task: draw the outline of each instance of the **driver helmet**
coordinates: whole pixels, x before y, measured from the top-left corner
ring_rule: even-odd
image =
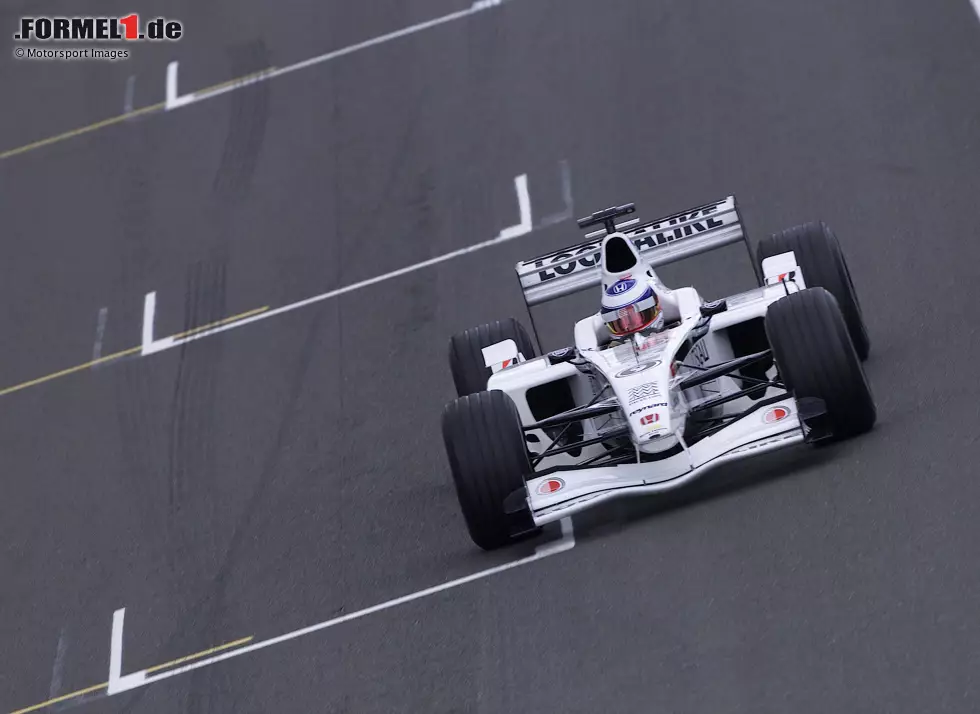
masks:
[[[601,302],[601,317],[609,330],[615,337],[625,337],[647,329],[659,331],[664,327],[664,318],[659,298],[644,276],[639,275],[635,277],[631,274],[618,275],[615,281],[604,284]]]

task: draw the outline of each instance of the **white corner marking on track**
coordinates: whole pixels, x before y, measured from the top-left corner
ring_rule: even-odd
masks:
[[[154,340],[154,328],[156,304],[156,291],[145,294],[142,331],[141,354],[143,356],[150,355],[176,345],[175,341],[172,337],[168,337],[158,340]]]
[[[165,99],[165,110],[169,111],[189,104],[195,101],[193,94],[182,97],[178,96],[178,61],[171,61],[168,65],[166,74]]]
[[[154,339],[154,328],[156,301],[156,291],[145,294],[142,328],[141,354],[146,355],[153,353]]]
[[[178,92],[178,60],[171,61],[166,69],[165,101],[133,111],[131,105],[124,103],[124,114],[69,131],[7,151],[0,151],[1,160],[78,136],[124,121],[132,121],[135,117],[128,114],[142,115],[161,111],[166,112],[242,88],[248,85],[319,64],[461,19],[492,9],[512,0],[480,0],[467,9],[455,12],[307,59],[283,68],[271,67],[249,75],[232,79],[213,86],[194,91],[182,96]]]
[[[979,20],[980,18],[980,0],[971,0],[972,6],[978,17]]]
[[[533,230],[533,226],[529,193],[528,186],[527,175],[524,174],[515,178],[515,189],[517,194],[520,213],[520,222],[513,226],[503,229],[498,236],[496,240],[510,240],[528,234]]]
[[[528,188],[527,174],[515,177],[514,182],[520,213],[520,223],[504,229],[495,238],[448,253],[334,290],[252,316],[179,338],[170,337],[154,340],[152,329],[153,312],[156,302],[155,293],[147,294],[144,315],[142,356],[145,356],[218,334],[298,309],[398,277],[524,236],[533,231],[531,206]]]
[[[426,21],[336,50],[307,59],[285,67],[268,69],[247,77],[240,78],[218,86],[193,92],[180,96],[177,87],[177,61],[170,62],[167,70],[165,110],[170,111],[206,99],[212,98],[257,82],[263,81],[345,56],[366,49],[373,47],[482,12],[493,9],[507,0],[481,0],[473,3],[471,7]]]
[[[567,517],[561,520],[561,539],[538,547],[532,555],[428,588],[345,615],[259,642],[150,676],[143,670],[121,677],[122,623],[124,610],[119,610],[114,614],[113,629],[113,645],[108,694],[112,695],[164,680],[230,659],[241,656],[386,610],[479,580],[571,550],[575,545],[574,535],[571,518]],[[118,622],[118,641],[117,636],[117,618]]]
[[[113,695],[142,686],[146,678],[145,671],[136,672],[125,676],[121,676],[123,642],[122,644],[125,611],[125,607],[114,612],[110,646],[110,667],[107,694]]]

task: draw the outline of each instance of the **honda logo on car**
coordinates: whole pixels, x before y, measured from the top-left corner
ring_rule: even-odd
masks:
[[[659,413],[654,413],[641,417],[640,424],[645,426],[653,424],[659,421]]]
[[[549,478],[539,484],[536,490],[539,495],[547,495],[559,491],[565,486],[565,482],[559,478]]]
[[[765,412],[763,419],[765,423],[769,424],[778,422],[786,418],[790,414],[789,410],[783,407],[773,407]]]

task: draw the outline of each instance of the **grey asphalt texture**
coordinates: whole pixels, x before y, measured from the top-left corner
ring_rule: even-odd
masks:
[[[97,692],[48,711],[154,713],[287,712],[965,712],[980,709],[980,493],[977,197],[980,190],[980,25],[967,0],[921,3],[872,0],[661,0],[511,0],[497,9],[168,113],[151,114],[0,161],[1,388],[91,360],[98,313],[107,307],[103,355],[139,344],[144,293],[158,291],[157,335],[167,335],[263,305],[276,307],[483,241],[518,220],[513,177],[527,173],[535,221],[561,210],[560,162],[570,167],[576,216],[629,200],[649,219],[734,193],[753,238],[813,218],[830,222],[843,242],[873,340],[867,370],[878,400],[880,422],[870,435],[818,451],[800,449],[737,465],[669,499],[615,504],[576,518],[573,551],[116,697]],[[454,396],[446,356],[450,333],[510,314],[527,322],[512,267],[517,261],[582,239],[567,220],[507,243],[150,357],[123,360],[0,397],[3,488],[0,500],[0,710],[11,711],[107,680],[112,612],[126,607],[124,672],[149,667],[244,636],[272,637],[526,555],[538,542],[487,555],[470,544],[452,490],[438,424],[443,405]],[[182,92],[298,61],[465,7],[465,2],[186,2],[164,11],[185,23],[186,39],[166,47],[138,47],[126,63],[15,62],[4,45],[0,152],[120,113],[131,74],[136,108],[162,101],[166,63],[178,58]],[[719,297],[753,283],[745,253],[733,248],[663,270],[664,279]],[[572,322],[595,305],[581,296],[541,310],[547,349],[570,343]],[[79,3],[21,3],[0,12],[11,33],[20,14],[85,14]],[[163,14],[155,4],[87,3],[95,14]]]

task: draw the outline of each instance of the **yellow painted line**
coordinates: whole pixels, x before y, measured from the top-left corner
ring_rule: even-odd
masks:
[[[132,354],[137,353],[141,351],[141,347],[139,346],[119,352],[79,365],[69,368],[0,390],[0,396],[2,396],[47,382],[62,377],[85,370],[102,363],[117,359]]]
[[[149,674],[173,667],[191,661],[205,657],[212,654],[246,644],[254,639],[254,635],[243,638],[203,651],[148,668],[144,671]]]
[[[108,682],[100,684],[67,694],[12,712],[11,714],[24,714],[42,709],[46,707],[88,694],[108,687]]]
[[[54,380],[75,373],[89,369],[97,365],[141,352],[142,347],[138,346],[118,352],[72,367],[0,390],[0,397]],[[270,310],[269,305],[248,311],[171,336],[171,338],[176,340],[252,316]]]
[[[226,87],[262,78],[266,75],[276,72],[278,68],[273,65],[265,69],[257,71],[237,78],[225,81],[190,93],[190,95],[195,97],[202,96]]]
[[[284,74],[314,66],[432,28],[489,10],[499,5],[496,0],[492,2],[475,2],[468,8],[456,11],[451,13],[338,49],[280,68],[272,67],[181,96],[193,99],[182,107],[218,93],[230,85],[239,84],[247,84],[249,80],[270,79]],[[0,160],[20,154],[116,123],[136,114],[149,112],[165,107],[165,103],[134,112],[54,137],[0,153]]]
[[[0,161],[31,151],[114,125],[135,117],[163,110],[165,106],[165,101],[116,116],[73,130],[12,149],[0,152]],[[204,95],[229,86],[260,79],[276,71],[277,67],[271,67],[223,82],[189,93],[194,96]]]
[[[170,339],[176,340],[230,323],[256,315],[269,310],[270,306],[265,306],[245,312],[180,333],[171,336]]]
[[[119,123],[138,116],[164,109],[165,103],[156,104],[113,117],[73,130],[0,153],[0,160],[5,159],[37,149],[57,143]]]
[[[215,653],[245,644],[253,640],[255,636],[250,636],[230,642],[162,664],[143,670],[148,674],[172,667],[176,665],[202,658]],[[108,688],[108,682],[72,692],[10,713],[13,714],[25,714],[72,699],[104,689]]]

